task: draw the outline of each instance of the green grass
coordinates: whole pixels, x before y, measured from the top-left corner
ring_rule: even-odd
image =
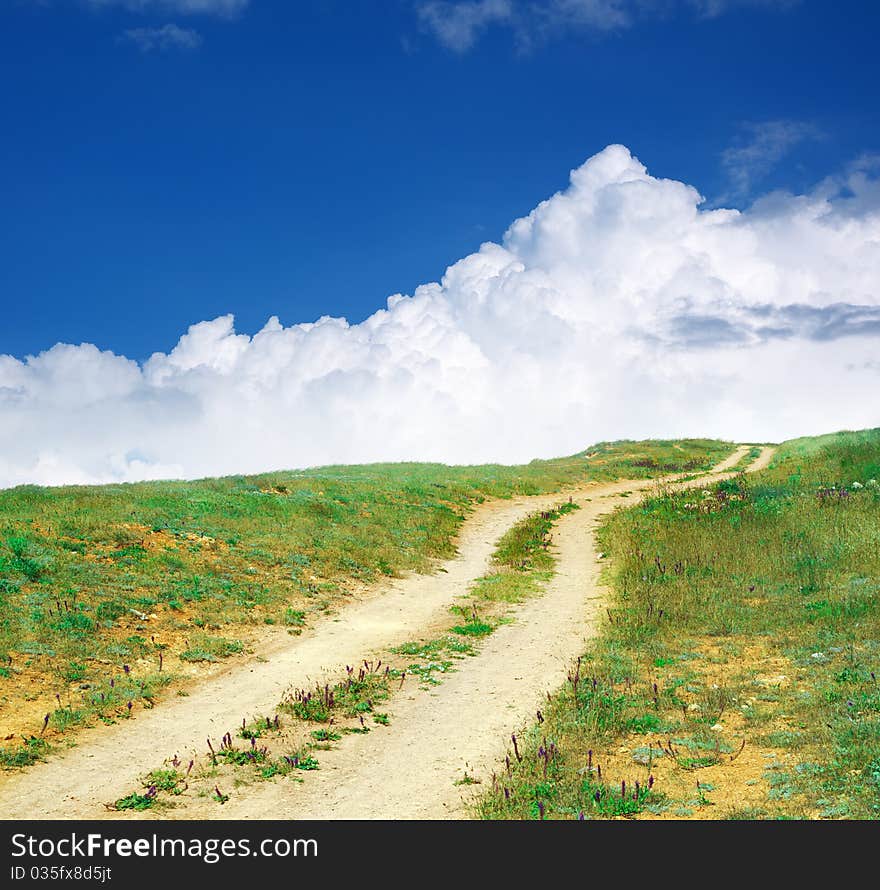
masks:
[[[142,811],[152,808],[156,801],[156,794],[149,792],[143,794],[136,792],[120,799],[115,802],[114,807],[117,811],[123,811],[127,810]]]
[[[524,732],[511,767],[481,799],[478,813],[487,818],[535,818],[538,802],[546,819],[617,815],[590,804],[589,763],[604,765],[605,778],[653,780],[651,810],[745,818],[877,818],[880,814],[880,445],[880,429],[784,443],[768,470],[698,490],[675,492],[614,513],[600,529],[601,548],[612,557],[608,577],[614,597],[600,635],[543,712],[543,722]],[[714,786],[733,777],[732,788],[755,787],[763,798],[713,810]],[[548,770],[537,752],[552,742],[556,753]],[[711,775],[694,793],[694,776]]]
[[[341,733],[326,729],[321,729],[310,732],[310,734],[317,742],[331,742],[340,740],[342,737]]]
[[[46,754],[51,751],[51,746],[42,739],[35,737],[23,739],[18,745],[7,746],[0,749],[0,769],[19,769],[33,764],[44,759]]]
[[[451,628],[452,632],[460,635],[480,638],[488,635],[492,633],[494,629],[493,625],[481,620],[475,615],[471,618],[469,618],[467,622],[461,625],[456,625]]]
[[[184,781],[184,776],[179,773],[177,769],[156,769],[148,776],[147,783],[148,787],[154,787],[159,791],[170,793],[176,795],[182,793],[182,784]]]
[[[181,652],[179,656],[181,660],[191,662],[214,662],[228,657],[233,654],[240,654],[245,648],[239,640],[231,640],[220,637],[215,637],[204,634],[197,634],[187,641],[187,648]]]
[[[477,651],[472,641],[446,635],[424,642],[409,642],[391,650],[393,654],[409,658],[406,668],[406,676],[415,676],[423,686],[439,685],[444,675],[455,669],[455,663],[465,657],[475,655]]]

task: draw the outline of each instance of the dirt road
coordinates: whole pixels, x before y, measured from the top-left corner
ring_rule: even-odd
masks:
[[[532,720],[545,695],[563,684],[571,662],[582,652],[602,613],[604,593],[597,583],[601,564],[591,535],[600,518],[619,505],[635,503],[639,492],[649,491],[654,484],[625,482],[595,488],[574,496],[581,509],[562,518],[554,529],[558,570],[542,595],[526,602],[514,612],[515,623],[500,626],[486,642],[476,658],[466,660],[432,692],[413,691],[404,698],[395,698],[390,706],[391,726],[382,733],[351,737],[336,749],[321,754],[321,769],[299,788],[279,783],[256,786],[224,807],[223,818],[259,819],[282,813],[291,818],[385,819],[468,818],[467,798],[473,786],[455,785],[465,774],[485,780],[504,758],[512,731]],[[742,457],[746,449],[741,449],[693,485],[719,478]],[[773,451],[766,448],[749,469],[767,466]],[[634,492],[625,502],[619,497],[622,491]]]
[[[562,518],[556,528],[557,572],[543,594],[517,608],[514,623],[499,627],[474,658],[468,659],[433,692],[407,691],[390,702],[391,725],[367,736],[349,736],[335,750],[322,752],[320,771],[310,773],[302,785],[286,782],[259,784],[232,798],[223,808],[198,800],[168,813],[173,818],[451,818],[466,815],[459,787],[452,784],[464,774],[486,775],[503,752],[511,731],[530,718],[542,696],[562,683],[568,666],[594,628],[602,595],[597,584],[599,565],[590,534],[601,515],[653,486],[650,481],[585,486],[573,495],[583,508]],[[434,575],[411,575],[370,593],[294,641],[285,636],[269,643],[252,661],[230,668],[182,699],[171,701],[137,719],[83,734],[79,747],[8,780],[0,793],[0,818],[98,818],[108,815],[102,804],[132,792],[140,776],[170,754],[204,750],[206,736],[217,738],[240,722],[242,715],[271,712],[291,684],[303,685],[408,640],[424,636],[448,624],[449,605],[488,569],[495,542],[505,530],[528,513],[559,502],[559,494],[482,504],[462,527],[458,556],[442,564]],[[748,450],[743,446],[695,485],[726,472]],[[766,464],[773,450],[766,448],[750,470]],[[624,490],[635,493],[626,501],[619,497]]]

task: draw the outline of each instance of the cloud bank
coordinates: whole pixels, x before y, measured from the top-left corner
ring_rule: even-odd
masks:
[[[193,324],[169,354],[157,353],[142,365],[91,345],[59,345],[24,360],[0,355],[0,485],[196,477],[340,462],[417,459],[453,462],[518,461],[576,452],[598,439],[705,434],[740,440],[767,440],[880,422],[880,184],[867,161],[805,195],[770,194],[745,211],[701,208],[701,195],[686,183],[653,177],[625,147],[612,144],[572,172],[569,186],[511,225],[500,244],[490,243],[451,266],[441,280],[389,298],[386,307],[356,326],[333,317],[285,327],[273,316],[254,337],[236,333],[231,315]]]

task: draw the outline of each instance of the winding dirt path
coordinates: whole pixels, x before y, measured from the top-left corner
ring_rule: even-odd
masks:
[[[322,752],[320,771],[310,773],[304,783],[264,783],[232,798],[219,813],[216,805],[199,801],[169,813],[171,818],[459,818],[467,816],[460,789],[453,784],[465,772],[485,776],[503,753],[511,731],[530,717],[544,693],[562,684],[568,667],[594,629],[602,595],[597,584],[599,568],[591,533],[600,516],[622,503],[621,492],[633,492],[631,503],[654,482],[625,482],[584,486],[572,495],[583,509],[567,515],[556,525],[557,573],[542,595],[517,608],[514,623],[502,627],[433,692],[405,691],[390,701],[391,726],[363,735],[350,736],[333,750]],[[488,569],[495,542],[510,526],[533,510],[548,508],[561,500],[560,494],[483,503],[462,526],[458,556],[442,564],[434,575],[411,575],[370,592],[296,639],[280,637],[247,662],[230,667],[183,698],[167,702],[132,721],[92,730],[80,736],[80,745],[7,781],[0,792],[0,818],[100,818],[108,815],[102,804],[131,792],[144,772],[172,753],[204,749],[206,735],[217,739],[246,714],[271,713],[290,684],[301,686],[406,641],[446,627],[451,603]],[[748,450],[744,445],[710,473],[689,484],[702,484],[727,472]],[[764,449],[750,471],[768,463],[773,449]]]
[[[391,725],[380,733],[351,736],[333,750],[321,752],[321,767],[300,786],[278,783],[255,786],[225,805],[222,818],[253,819],[283,816],[300,819],[467,819],[468,787],[454,784],[465,775],[487,778],[507,752],[511,732],[531,720],[545,695],[563,684],[569,667],[596,630],[605,595],[598,583],[601,565],[592,534],[601,517],[622,504],[633,504],[656,484],[626,481],[579,492],[575,497],[581,509],[562,518],[553,529],[558,569],[542,594],[516,608],[513,623],[500,626],[485,642],[476,657],[467,659],[432,692],[416,690],[395,697],[390,703]],[[689,487],[724,478],[749,449],[742,446],[710,473],[681,485]],[[750,472],[767,466],[774,450],[767,448],[748,468]],[[624,502],[619,496],[625,490],[634,493]],[[189,808],[187,817],[204,815]]]

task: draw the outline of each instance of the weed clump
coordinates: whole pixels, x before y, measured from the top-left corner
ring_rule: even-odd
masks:
[[[303,720],[311,722],[326,723],[339,716],[356,717],[372,712],[375,704],[387,699],[391,692],[391,681],[401,675],[387,665],[383,668],[381,660],[377,662],[364,661],[362,666],[356,670],[351,665],[346,668],[346,679],[334,684],[318,684],[312,689],[297,689],[284,698],[279,708]]]
[[[23,738],[17,746],[9,746],[0,748],[0,768],[7,770],[18,769],[29,766],[43,759],[53,749],[45,740],[34,736]]]

